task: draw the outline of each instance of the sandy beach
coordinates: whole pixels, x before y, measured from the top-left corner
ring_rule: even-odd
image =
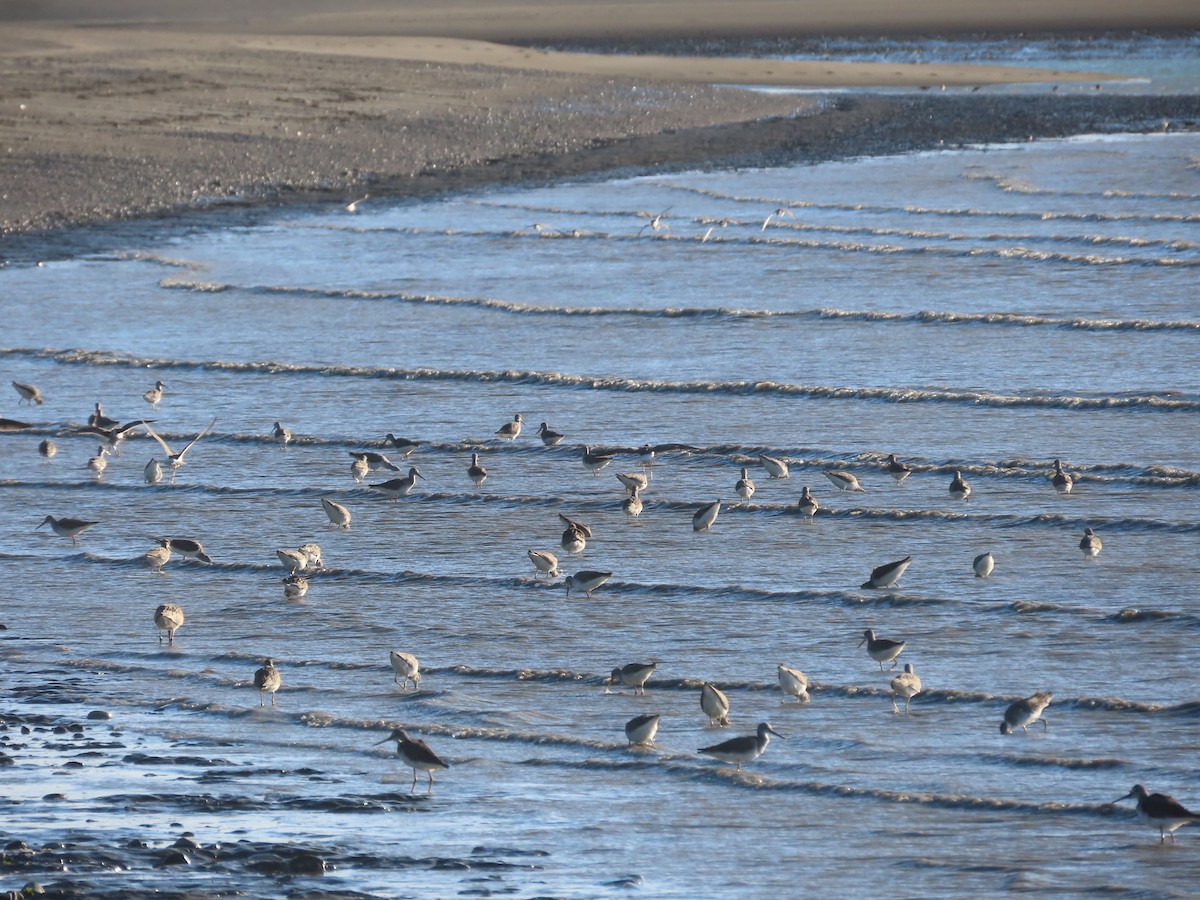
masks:
[[[249,15],[234,4],[147,3],[128,0],[97,11],[82,3],[55,3],[39,9],[6,5],[0,37],[0,70],[7,88],[0,124],[2,200],[0,223],[9,250],[69,227],[235,203],[280,203],[439,191],[474,185],[612,171],[759,162],[1064,133],[1091,127],[1152,127],[1166,117],[1184,126],[1196,114],[1189,101],[1053,95],[1052,84],[1101,82],[1106,74],[958,65],[848,63],[750,58],[754,39],[832,33],[1012,30],[986,3],[905,5],[903,18],[888,4],[854,3],[831,10],[797,3],[683,4],[671,0],[615,7],[572,2],[504,5],[355,2],[331,14],[324,3],[256,5]],[[1021,28],[1185,28],[1200,25],[1200,15],[1176,3],[1092,4],[1085,21],[1071,19],[1061,4],[1031,6]],[[930,93],[826,102],[816,93],[741,91],[736,85],[922,87]],[[746,56],[655,55],[652,48],[718,38],[746,48]],[[1044,94],[1023,98],[963,97],[965,87],[1022,81],[1046,85]],[[532,48],[541,41],[592,47],[594,52],[558,52]]]

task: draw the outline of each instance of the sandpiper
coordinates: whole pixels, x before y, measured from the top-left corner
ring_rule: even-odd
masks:
[[[913,663],[906,663],[902,674],[898,675],[891,682],[893,712],[900,713],[895,698],[898,696],[903,698],[905,702],[904,712],[908,714],[910,699],[921,692],[922,686],[920,678],[915,674]]]
[[[613,461],[613,456],[600,453],[593,453],[589,445],[583,448],[582,461],[583,466],[590,471],[594,475],[598,475],[599,471]]]
[[[750,500],[756,489],[754,483],[750,478],[748,468],[742,466],[740,478],[735,485],[735,492],[744,500]]]
[[[393,501],[401,496],[409,495],[418,478],[424,478],[416,467],[411,467],[407,476],[391,479],[382,483],[369,485],[372,488],[380,492]]]
[[[586,598],[590,598],[593,591],[611,578],[612,572],[602,572],[583,570],[568,576],[565,581],[566,587],[566,595],[569,599],[572,590],[584,592]]]
[[[522,426],[522,416],[518,413],[511,422],[507,422],[498,429],[495,434],[503,439],[510,440],[514,440],[519,436]]]
[[[620,684],[634,688],[634,694],[645,694],[645,684],[657,668],[658,662],[653,662],[648,664],[632,663],[619,667],[614,668],[606,680],[606,684],[611,685]]]
[[[864,589],[873,588],[885,588],[895,586],[910,564],[913,557],[907,555],[905,558],[879,566],[873,569],[869,579],[860,586]]]
[[[711,683],[705,682],[702,686],[700,701],[702,711],[708,716],[710,725],[725,727],[730,724],[728,716],[730,706],[728,698],[721,690]]]
[[[545,551],[531,550],[527,550],[527,555],[530,560],[535,566],[535,578],[543,574],[547,575],[550,578],[556,578],[559,574],[557,557],[552,553]]]
[[[909,466],[897,459],[896,454],[889,454],[884,469],[898,484],[903,482],[911,473],[911,469]]]
[[[169,562],[171,555],[170,547],[166,543],[160,542],[159,544],[147,550],[143,556],[143,561],[159,575],[165,574],[164,569],[165,565]]]
[[[854,492],[865,492],[865,489],[861,487],[855,475],[847,472],[836,470],[828,470],[823,473],[831,482],[836,487],[843,491]]]
[[[51,459],[57,454],[57,447],[53,441],[49,439],[45,439],[40,442],[38,448],[39,454],[46,459]]]
[[[143,399],[152,406],[155,406],[162,400],[165,384],[159,379],[152,388],[143,393]]]
[[[658,730],[661,718],[660,714],[647,714],[637,716],[627,722],[624,729],[629,745],[640,746],[651,745]]]
[[[1014,702],[1005,710],[1004,719],[1000,724],[1000,732],[1005,735],[1012,734],[1015,727],[1021,727],[1026,733],[1029,725],[1038,720],[1042,721],[1044,731],[1048,730],[1046,720],[1041,718],[1043,712],[1052,700],[1052,693],[1047,691],[1037,693],[1031,697]]]
[[[866,644],[869,656],[879,663],[880,668],[883,672],[883,663],[891,660],[893,670],[897,664],[895,659],[905,647],[906,642],[877,637],[872,629],[865,629],[864,637],[859,646]]]
[[[164,543],[174,552],[187,558],[192,558],[204,563],[212,564],[212,559],[206,553],[200,541],[188,538],[165,538],[159,539],[159,543]]]
[[[427,793],[431,793],[434,780],[433,771],[440,769],[448,769],[449,765],[436,754],[423,740],[410,738],[402,727],[394,729],[390,735],[377,743],[383,743],[393,740],[397,741],[397,753],[404,763],[413,770],[413,781],[410,790],[415,790],[418,771],[426,771],[428,778]]]
[[[311,570],[319,570],[323,568],[323,564],[322,551],[319,545],[314,542],[310,542],[300,546],[297,550],[307,558],[307,568]]]
[[[1073,486],[1073,478],[1063,470],[1060,460],[1056,458],[1054,461],[1054,472],[1051,476],[1051,482],[1057,492],[1061,494],[1067,494],[1071,493]]]
[[[290,574],[301,572],[307,568],[309,561],[307,555],[297,550],[277,549],[276,554],[281,563],[287,568]]]
[[[291,430],[281,425],[280,421],[275,421],[273,428],[273,437],[276,442],[285,446],[289,444],[293,438],[293,434]]]
[[[765,455],[760,455],[759,460],[761,464],[767,472],[770,478],[789,478],[789,466],[787,462],[781,459]]]
[[[18,406],[22,402],[33,404],[42,405],[44,401],[40,391],[36,386],[12,381],[12,385],[20,396]]]
[[[771,735],[782,736],[767,723],[763,722],[758,725],[755,735],[736,737],[710,747],[700,748],[698,752],[706,754],[724,762],[736,764],[737,770],[740,771],[742,764],[752,762],[762,755],[767,747]]]
[[[284,596],[286,600],[293,601],[302,599],[308,592],[310,584],[306,577],[297,573],[292,573],[285,577],[282,581],[284,585]]]
[[[777,675],[780,686],[785,693],[794,696],[799,703],[807,703],[810,699],[808,691],[808,677],[799,670],[780,663],[777,668]]]
[[[271,698],[271,705],[275,706],[275,694],[281,686],[281,676],[272,659],[268,657],[261,668],[257,669],[254,675],[254,686],[259,691],[261,708],[264,704],[263,694],[269,694]]]
[[[418,689],[421,676],[419,669],[419,661],[414,655],[404,652],[392,650],[389,655],[391,665],[394,671],[394,681],[406,689],[411,681],[414,690]]]
[[[1097,557],[1102,548],[1102,543],[1099,537],[1095,533],[1093,529],[1089,527],[1085,531],[1084,537],[1080,541],[1079,546],[1080,550],[1089,558],[1093,558]]]
[[[550,447],[556,446],[562,442],[564,435],[548,426],[546,422],[542,422],[539,427],[538,434],[541,438],[545,446]]]
[[[971,487],[961,475],[960,471],[956,470],[948,491],[954,499],[967,499],[971,493]]]
[[[700,508],[692,517],[692,524],[694,532],[707,532],[715,522],[721,509],[721,501],[717,500]]]
[[[322,497],[320,500],[322,507],[326,513],[331,525],[339,528],[346,529],[350,527],[352,516],[350,510],[344,505],[329,498]]]
[[[400,471],[400,467],[394,464],[386,455],[372,451],[348,451],[349,455],[358,460],[362,460],[367,466],[369,471],[382,468],[394,471]]]
[[[974,573],[977,578],[985,578],[989,577],[994,568],[995,561],[992,553],[989,551],[975,557],[973,563],[973,569]]]
[[[175,632],[184,624],[185,616],[182,607],[176,604],[170,603],[159,605],[154,614],[154,621],[160,632],[158,636],[160,644],[162,640],[162,631],[166,632],[168,644],[172,645]]]
[[[1169,834],[1175,843],[1175,830],[1188,823],[1200,821],[1200,814],[1192,813],[1173,797],[1159,793],[1150,794],[1142,784],[1136,784],[1129,793],[1117,799],[1114,803],[1130,798],[1137,798],[1137,816],[1160,830],[1160,843],[1165,843],[1165,837]]]
[[[411,455],[419,447],[419,442],[405,438],[399,438],[390,432],[385,435],[385,441],[399,452],[400,458],[404,459]]]
[[[62,537],[70,537],[73,544],[78,544],[77,537],[83,531],[97,524],[97,521],[90,521],[71,518],[57,518],[48,514],[35,529],[36,530],[49,523],[54,533]]]
[[[479,462],[479,458],[478,454],[473,453],[471,459],[471,463],[468,468],[467,473],[472,482],[477,486],[481,485],[485,481],[488,476],[488,471]]]
[[[798,500],[797,507],[803,519],[807,519],[810,524],[815,521],[815,514],[819,508],[819,502],[812,494],[809,486],[804,486],[801,498]]]

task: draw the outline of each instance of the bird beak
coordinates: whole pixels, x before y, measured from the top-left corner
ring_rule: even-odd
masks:
[[[768,725],[768,730],[772,734],[782,739],[787,739],[779,733],[769,726]]]
[[[859,647],[863,646],[864,643],[865,645],[866,640],[865,636],[860,642],[861,643],[857,646]]]
[[[382,740],[372,746],[376,746],[397,739],[391,734],[390,734]]]

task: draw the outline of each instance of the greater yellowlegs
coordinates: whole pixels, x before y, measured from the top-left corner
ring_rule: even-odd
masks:
[[[843,491],[854,492],[865,492],[865,489],[861,487],[856,476],[850,473],[838,470],[828,470],[823,473],[830,481],[834,486]]]
[[[352,516],[350,510],[344,505],[329,498],[322,497],[320,500],[322,507],[326,513],[330,523],[336,527],[346,529],[350,527]]]
[[[789,465],[785,460],[765,455],[760,455],[759,460],[761,464],[767,472],[770,478],[789,478]]]
[[[497,436],[507,440],[515,440],[520,434],[522,427],[522,419],[521,414],[517,413],[512,421],[508,422],[503,425],[495,432]]]
[[[272,659],[268,657],[261,668],[257,669],[254,675],[254,685],[260,696],[260,707],[264,705],[264,693],[271,696],[271,705],[275,706],[275,694],[281,686],[281,676]]]
[[[922,689],[921,679],[915,674],[913,663],[906,663],[902,674],[898,675],[891,681],[892,703],[895,712],[900,713],[895,698],[900,697],[904,699],[904,713],[908,713],[911,698],[920,693]]]
[[[742,466],[740,478],[735,485],[735,492],[744,500],[749,500],[754,494],[756,489],[754,483],[750,478],[748,468]]]
[[[1051,477],[1051,482],[1057,492],[1061,494],[1067,494],[1071,493],[1073,486],[1073,478],[1063,470],[1061,463],[1059,459],[1054,459],[1054,472]]]
[[[552,447],[556,446],[562,442],[564,435],[548,426],[546,422],[542,422],[539,427],[538,434],[546,447]]]
[[[801,498],[798,500],[797,507],[803,519],[807,519],[810,524],[815,521],[815,514],[819,508],[819,502],[812,494],[809,486],[804,486]]]
[[[395,728],[390,735],[378,743],[385,743],[394,739],[397,743],[397,753],[404,763],[413,770],[413,781],[410,790],[415,790],[418,770],[426,772],[428,777],[427,793],[431,793],[434,780],[433,771],[440,769],[448,769],[449,765],[436,754],[423,740],[410,738],[403,728]]]
[[[143,393],[143,399],[152,406],[155,406],[162,400],[165,384],[159,379],[152,388]]]
[[[385,441],[398,451],[401,459],[408,458],[417,448],[420,442],[405,438],[399,438],[390,432],[385,435]]]
[[[291,442],[293,435],[291,430],[281,425],[280,421],[275,421],[273,428],[273,438],[276,442],[285,446]]]
[[[556,578],[559,574],[557,557],[553,554],[547,551],[531,550],[527,550],[527,555],[530,560],[535,566],[535,578],[543,574],[547,575],[550,578]]]
[[[700,748],[698,752],[711,756],[723,762],[735,764],[739,772],[743,764],[752,762],[762,755],[768,745],[771,736],[783,737],[767,723],[763,722],[758,725],[755,735],[737,737],[709,747]]]
[[[903,482],[911,473],[911,469],[909,466],[897,459],[896,454],[889,454],[884,469],[898,484]]]
[[[481,485],[485,481],[488,476],[488,471],[479,462],[479,454],[473,453],[471,459],[471,463],[467,469],[467,473],[472,482],[477,486]]]
[[[643,746],[652,744],[658,730],[661,718],[660,714],[647,714],[637,716],[627,722],[624,729],[629,745]]]
[[[638,663],[631,663],[613,669],[606,681],[610,686],[619,684],[633,688],[635,694],[645,694],[645,684],[658,667],[657,661],[648,664]]]
[[[965,479],[963,479],[960,471],[956,470],[954,476],[948,490],[952,497],[956,499],[967,499],[971,493],[971,488]]]
[[[777,668],[778,681],[784,693],[794,696],[799,703],[807,703],[810,699],[808,691],[808,677],[799,670],[780,663]]]
[[[704,532],[708,531],[717,519],[721,508],[721,501],[717,500],[702,507],[694,513],[692,520],[692,524],[694,532]]]
[[[160,644],[162,640],[162,631],[166,632],[168,644],[173,644],[173,640],[176,630],[184,625],[185,617],[182,607],[176,604],[169,603],[159,605],[154,614],[154,621],[160,632],[158,636]]]
[[[159,539],[160,543],[165,541],[172,551],[187,558],[192,558],[204,563],[212,564],[212,559],[206,553],[201,543],[197,540],[189,538],[168,538]]]
[[[57,518],[48,514],[35,529],[36,530],[49,523],[54,533],[62,537],[70,537],[73,544],[78,544],[77,536],[85,530],[97,524],[97,521],[90,521],[71,518]]]
[[[583,466],[590,471],[594,475],[598,475],[599,471],[613,461],[613,456],[600,453],[593,453],[589,445],[583,448],[582,461]]]
[[[21,398],[18,402],[18,406],[21,402],[32,404],[42,405],[44,401],[40,391],[35,385],[28,384],[11,381],[12,385]]]
[[[603,572],[583,570],[567,577],[565,581],[566,587],[566,595],[569,599],[572,590],[584,592],[586,598],[590,598],[592,591],[608,581],[612,577],[612,572]]]
[[[382,483],[369,485],[390,499],[394,500],[401,496],[409,495],[416,482],[416,478],[424,478],[416,467],[411,467],[407,476],[390,479]]]
[[[873,629],[865,629],[864,637],[859,646],[866,645],[869,656],[878,662],[882,672],[883,670],[883,663],[891,660],[893,670],[897,664],[895,659],[905,647],[906,642],[883,638],[877,638]]]
[[[1000,725],[1000,732],[1005,735],[1012,734],[1016,727],[1020,727],[1024,732],[1028,732],[1028,726],[1038,720],[1042,721],[1044,731],[1048,730],[1047,721],[1042,718],[1042,713],[1052,700],[1052,693],[1047,691],[1037,693],[1031,697],[1014,702],[1005,710],[1004,719]]]
[[[1114,803],[1130,798],[1137,798],[1137,812],[1139,818],[1160,830],[1160,843],[1165,843],[1165,838],[1169,834],[1175,843],[1175,830],[1188,823],[1200,821],[1200,814],[1192,813],[1173,797],[1159,793],[1150,794],[1142,784],[1136,784],[1129,793],[1117,799]]]
[[[701,709],[708,718],[710,726],[727,727],[730,723],[728,716],[730,706],[728,698],[720,689],[710,682],[705,682],[702,686],[700,701]]]
[[[1084,537],[1080,541],[1079,546],[1080,550],[1089,558],[1094,558],[1098,555],[1102,548],[1102,543],[1099,537],[1095,533],[1093,529],[1089,527],[1085,531]]]
[[[389,654],[390,662],[394,672],[394,681],[406,689],[411,681],[414,690],[418,689],[421,678],[418,659],[413,655],[402,651],[391,650]]]
[[[882,565],[874,568],[868,580],[861,585],[862,589],[875,588],[885,588],[895,586],[910,564],[913,557],[907,555],[905,558]]]
[[[973,570],[976,577],[981,578],[985,578],[989,577],[994,568],[995,561],[992,553],[989,551],[975,557],[973,563]]]

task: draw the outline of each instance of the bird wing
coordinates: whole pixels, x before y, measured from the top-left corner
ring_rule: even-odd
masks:
[[[162,437],[157,434],[145,420],[140,420],[139,423],[145,427],[147,434],[155,440],[160,446],[168,457],[171,457],[173,454],[172,450]]]
[[[188,450],[203,437],[209,433],[215,425],[216,418],[214,417],[210,424],[194,438],[179,452],[178,457],[181,460]]]

